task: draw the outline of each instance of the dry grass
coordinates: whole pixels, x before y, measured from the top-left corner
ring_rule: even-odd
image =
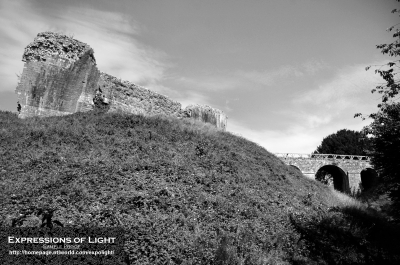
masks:
[[[327,199],[327,202],[329,207],[338,207],[342,208],[349,207],[353,207],[361,210],[365,210],[367,209],[367,205],[356,199],[346,194],[336,190],[329,186],[330,192],[326,194],[328,195]]]

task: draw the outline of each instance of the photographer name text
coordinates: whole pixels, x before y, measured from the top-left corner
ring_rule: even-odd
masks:
[[[73,238],[69,237],[17,237],[9,236],[8,239],[8,243],[11,244],[59,244],[84,243],[86,242],[90,244],[114,244],[116,238],[114,237],[77,237]]]

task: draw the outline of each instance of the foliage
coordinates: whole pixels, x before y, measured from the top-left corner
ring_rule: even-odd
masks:
[[[332,174],[328,171],[322,170],[321,168],[316,174],[315,179],[321,182],[326,185],[331,186],[333,186],[334,182],[334,180]]]
[[[395,103],[388,105],[377,113],[371,115],[373,118],[373,122],[368,126],[364,128],[365,134],[369,134],[372,135],[373,155],[371,159],[371,162],[379,173],[380,178],[386,185],[387,190],[390,192],[391,197],[397,201],[400,201],[400,191],[399,187],[400,183],[400,174],[399,170],[400,166],[400,162],[398,158],[400,157],[400,103]]]
[[[382,104],[377,105],[381,110],[385,109],[387,105],[389,105],[393,102],[393,98],[399,93],[400,89],[399,68],[400,70],[399,64],[400,60],[393,60],[384,65],[374,65],[380,68],[375,69],[375,73],[379,73],[379,74],[385,81],[385,83],[379,85],[371,91],[372,93],[377,92],[382,95]],[[392,26],[387,29],[388,32],[394,31],[393,37],[394,41],[388,44],[384,44],[376,45],[376,48],[381,50],[382,54],[386,54],[392,57],[396,57],[400,55],[400,23]],[[393,9],[391,13],[400,13],[400,9]],[[368,70],[372,67],[367,65],[366,70]],[[400,0],[395,1],[400,2]]]
[[[389,191],[391,196],[396,202],[400,203],[400,177],[399,175],[400,161],[398,160],[400,147],[399,135],[400,117],[400,106],[395,97],[399,94],[400,89],[399,70],[399,66],[400,60],[393,60],[385,65],[378,66],[374,73],[379,73],[385,82],[376,86],[372,93],[377,92],[382,95],[381,102],[378,106],[378,111],[368,116],[373,120],[371,124],[363,129],[364,133],[371,138],[373,150],[371,164],[379,171],[380,179],[382,180],[387,191]],[[400,23],[399,23],[387,29],[388,32],[394,31],[393,37],[394,41],[388,44],[384,44],[376,45],[377,48],[381,50],[382,54],[386,54],[392,57],[398,57],[400,54]],[[400,9],[393,9],[391,13],[400,13]],[[367,70],[372,66],[369,66],[365,68]],[[362,116],[359,112],[356,116]],[[395,1],[400,2],[400,0]]]
[[[321,145],[319,145],[314,153],[327,154],[336,154],[359,155],[367,155],[369,147],[369,143],[368,139],[361,138],[363,136],[360,132],[344,129],[342,129],[333,134],[332,134],[322,139]]]
[[[396,253],[400,252],[397,238],[400,236],[400,228],[388,222],[373,210],[365,210],[358,207],[351,206],[347,206],[342,208],[335,207],[331,208],[329,212],[321,214],[317,216],[307,216],[303,214],[294,213],[290,214],[290,220],[300,234],[299,244],[303,246],[309,259],[305,262],[295,260],[294,264],[399,264],[400,258]]]

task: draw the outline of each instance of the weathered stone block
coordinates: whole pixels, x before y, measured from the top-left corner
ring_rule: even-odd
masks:
[[[23,61],[25,61],[24,69],[19,83],[16,90],[18,95],[18,99],[22,107],[20,117],[61,115],[70,114],[79,111],[86,111],[92,109],[92,100],[95,88],[100,77],[100,73],[97,68],[93,54],[93,50],[87,45],[71,39],[65,36],[52,33],[39,33],[37,38],[24,50]]]
[[[185,108],[185,112],[187,116],[203,122],[210,123],[216,126],[216,127],[225,131],[227,126],[227,116],[220,110],[211,107],[206,105],[190,105]]]

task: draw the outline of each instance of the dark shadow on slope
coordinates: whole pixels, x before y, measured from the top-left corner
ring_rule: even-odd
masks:
[[[298,245],[306,246],[308,259],[307,263],[302,262],[302,258],[293,258],[293,264],[310,264],[311,259],[317,264],[400,264],[400,248],[399,243],[400,231],[399,227],[388,222],[376,212],[371,210],[363,210],[353,207],[347,207],[342,209],[336,208],[332,209],[325,215],[319,218],[290,214],[290,221],[301,235]]]

